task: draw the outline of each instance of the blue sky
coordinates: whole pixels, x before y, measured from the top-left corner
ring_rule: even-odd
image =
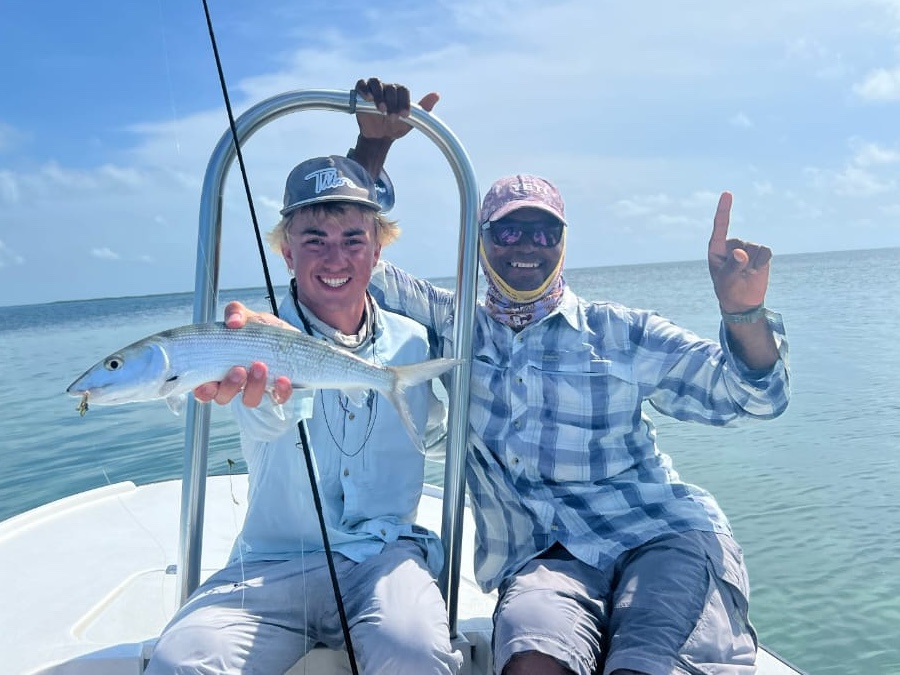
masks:
[[[360,76],[408,83],[415,97],[433,89],[443,96],[435,112],[467,147],[483,192],[497,176],[535,172],[559,184],[571,223],[567,265],[582,267],[704,258],[716,199],[725,188],[736,194],[731,234],[768,244],[778,254],[900,246],[900,0],[758,0],[752,3],[651,0],[494,1],[276,2],[243,3],[208,0],[235,114],[266,97],[294,88],[349,89]],[[193,289],[199,191],[208,156],[228,126],[201,2],[186,0],[62,2],[8,2],[0,28],[0,249],[0,305],[185,291]],[[389,163],[403,235],[384,255],[417,274],[434,277],[454,274],[458,211],[456,185],[439,150],[415,132],[394,147]],[[254,136],[244,150],[257,214],[265,229],[275,223],[285,177],[293,166],[307,156],[346,152],[358,133],[351,116],[309,111],[278,121]],[[226,190],[221,288],[263,285],[246,199],[235,167]],[[270,258],[275,284],[288,280],[281,260]]]

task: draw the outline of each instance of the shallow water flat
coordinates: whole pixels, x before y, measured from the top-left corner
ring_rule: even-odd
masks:
[[[746,553],[752,587],[751,615],[763,643],[811,674],[858,672],[884,674],[900,672],[900,652],[895,647],[896,626],[900,624],[900,423],[900,349],[895,344],[900,322],[892,311],[900,283],[900,248],[786,256],[775,257],[767,305],[783,314],[791,347],[793,397],[788,411],[778,420],[719,430],[667,420],[648,409],[658,427],[660,449],[671,456],[681,477],[713,491],[726,512]],[[64,388],[91,363],[118,347],[156,331],[190,322],[193,296],[189,293],[0,308],[0,348],[9,385],[0,390],[0,463],[0,519],[60,497],[122,480],[144,483],[181,476],[184,420],[171,414],[163,403],[94,409],[82,419]],[[579,295],[653,309],[703,336],[718,337],[718,313],[704,261],[571,270],[566,278]],[[213,408],[209,472],[244,471],[235,428],[226,409]],[[221,303],[237,298],[257,309],[268,308],[263,288],[220,292]],[[429,464],[429,481],[441,482],[440,456]],[[437,280],[451,288],[452,279]]]

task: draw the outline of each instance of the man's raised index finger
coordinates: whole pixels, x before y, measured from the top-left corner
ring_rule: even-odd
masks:
[[[713,225],[713,229],[710,241],[710,246],[717,245],[724,248],[727,238],[730,219],[730,212],[732,205],[733,198],[731,193],[726,191],[721,194],[717,207]]]

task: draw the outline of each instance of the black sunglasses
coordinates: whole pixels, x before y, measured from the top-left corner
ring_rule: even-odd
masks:
[[[524,234],[528,233],[533,244],[538,247],[551,248],[557,245],[561,240],[563,228],[563,224],[555,219],[550,219],[538,221],[521,221],[507,218],[492,222],[487,222],[482,225],[482,230],[490,230],[491,238],[495,245],[506,247],[516,245],[520,243]]]

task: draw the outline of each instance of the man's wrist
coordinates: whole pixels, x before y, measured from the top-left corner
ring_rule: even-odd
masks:
[[[387,136],[373,137],[368,137],[360,132],[357,137],[357,146],[363,144],[367,146],[389,148],[395,140]]]
[[[348,151],[347,157],[356,161],[364,167],[370,174],[374,178],[378,176],[384,165],[393,140],[389,138],[369,138],[359,134],[357,138],[356,145]]]
[[[754,323],[760,319],[765,317],[766,311],[764,304],[762,304],[743,312],[733,313],[729,313],[722,310],[721,314],[723,322],[727,324],[745,324]]]
[[[392,183],[387,173],[383,168],[393,139],[387,138],[368,138],[359,133],[356,146],[348,150],[347,157],[359,163],[369,174],[375,183],[378,199],[384,212],[390,211],[394,204],[394,191]]]

